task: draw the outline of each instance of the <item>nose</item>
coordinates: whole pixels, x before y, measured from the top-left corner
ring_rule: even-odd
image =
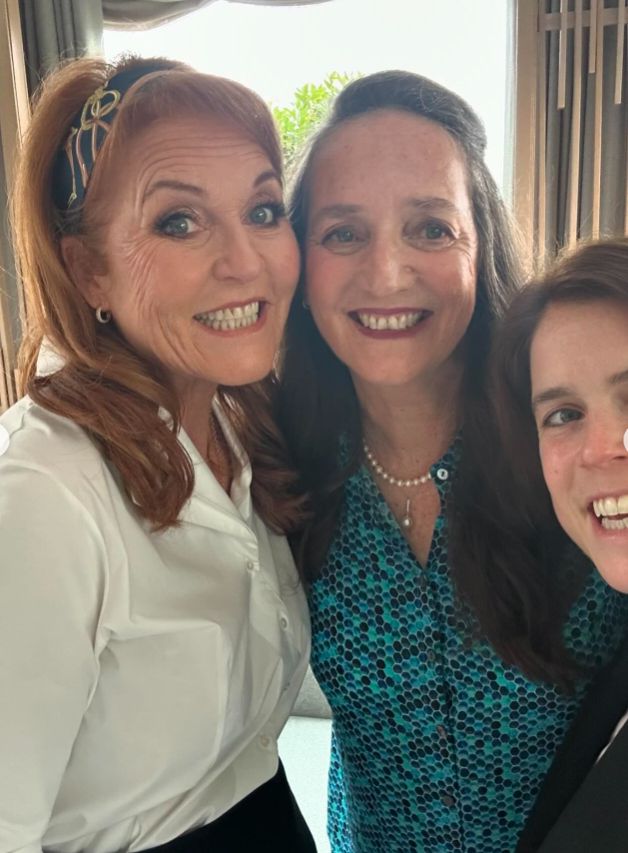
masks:
[[[218,279],[225,281],[230,279],[235,282],[246,283],[253,281],[260,275],[263,267],[263,259],[258,247],[257,242],[246,226],[240,223],[236,223],[224,228],[221,234],[212,266],[214,276]]]
[[[624,435],[628,423],[616,416],[598,416],[594,417],[589,413],[584,431],[582,449],[582,461],[585,466],[593,467],[603,465],[615,459],[628,459],[628,452],[624,443]]]
[[[371,242],[370,251],[364,254],[364,279],[367,291],[376,296],[384,296],[405,290],[409,284],[411,268],[406,255],[407,249],[399,244],[399,242],[389,235],[382,235]]]

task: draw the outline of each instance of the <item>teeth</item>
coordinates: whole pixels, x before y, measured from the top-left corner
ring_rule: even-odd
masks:
[[[402,330],[416,325],[423,316],[425,312],[416,312],[382,316],[364,313],[358,313],[359,322],[365,327],[374,330]]]
[[[595,514],[598,518],[615,516],[628,514],[628,495],[623,495],[618,498],[612,497],[603,498],[593,501],[593,509]]]
[[[617,530],[628,529],[628,518],[616,519],[603,517],[601,520],[601,524],[605,529],[612,530]]]
[[[257,322],[259,315],[259,302],[255,301],[242,306],[238,306],[231,309],[222,309],[212,312],[196,315],[195,319],[213,329],[225,331],[242,328],[252,325]]]

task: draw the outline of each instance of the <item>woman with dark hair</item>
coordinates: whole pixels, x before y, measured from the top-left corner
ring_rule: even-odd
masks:
[[[0,417],[0,851],[111,853],[115,851],[315,851],[278,759],[277,740],[305,674],[309,653],[309,623],[305,598],[284,534],[302,522],[303,503],[287,494],[295,478],[270,412],[268,375],[273,367],[298,274],[298,249],[283,209],[281,153],[271,114],[258,96],[235,82],[194,72],[178,62],[124,59],[112,66],[99,59],[74,61],[51,76],[40,95],[24,142],[14,200],[16,246],[27,299],[27,325],[22,354],[22,379],[27,395]]]
[[[576,662],[595,666],[606,660],[619,642],[627,606],[596,578],[582,579],[583,589],[576,588],[574,565],[559,572],[559,541],[534,535],[515,540],[501,522],[501,506],[492,499],[495,429],[487,392],[487,360],[495,325],[521,281],[510,221],[484,161],[485,135],[479,119],[461,98],[426,78],[404,72],[384,72],[352,82],[338,97],[328,120],[313,141],[298,173],[292,199],[292,219],[304,256],[302,280],[289,317],[279,416],[312,503],[313,521],[294,544],[303,574],[309,579],[313,642],[313,669],[331,705],[334,719],[329,792],[329,831],[334,853],[358,853],[461,850],[495,853],[512,850],[547,767],[579,703],[583,682],[568,696]]]
[[[521,523],[533,529],[563,529],[593,563],[609,585],[625,594],[628,588],[628,239],[621,238],[583,245],[561,258],[545,276],[525,287],[512,304],[496,341],[497,398],[504,446],[511,461],[511,475],[518,488]],[[520,840],[518,851],[589,853],[594,850],[619,853],[628,847],[628,728],[624,725],[628,716],[628,646],[625,642],[615,660],[596,678],[546,778]]]

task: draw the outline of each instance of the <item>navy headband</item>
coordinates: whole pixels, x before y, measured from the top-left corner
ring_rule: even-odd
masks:
[[[69,211],[79,206],[84,200],[88,183],[97,156],[110,130],[123,97],[134,84],[143,77],[158,71],[171,70],[166,68],[142,65],[119,73],[98,88],[86,101],[81,109],[74,117],[69,135],[63,147],[58,153],[53,172],[53,199],[58,209]]]

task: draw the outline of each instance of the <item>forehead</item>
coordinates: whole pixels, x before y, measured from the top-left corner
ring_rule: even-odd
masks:
[[[173,177],[184,172],[202,176],[209,169],[219,174],[227,167],[232,175],[235,165],[246,172],[260,168],[269,168],[269,158],[257,142],[233,122],[221,117],[175,116],[154,122],[134,134],[117,152],[116,163],[110,164],[126,185],[144,183],[151,180],[157,175],[166,174]]]
[[[312,196],[335,195],[388,186],[398,189],[403,185],[411,195],[446,194],[467,197],[467,170],[463,152],[450,134],[439,125],[425,118],[397,110],[377,110],[347,121],[336,128],[322,144],[314,158],[311,178]]]
[[[594,301],[555,303],[549,305],[542,317],[532,340],[530,362],[533,385],[562,383],[566,377],[576,382],[589,376],[608,376],[628,359],[628,305],[615,300]]]

